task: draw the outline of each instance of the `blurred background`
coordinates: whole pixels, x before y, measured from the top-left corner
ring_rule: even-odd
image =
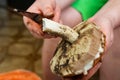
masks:
[[[39,40],[33,37],[26,28],[23,22],[22,17],[23,16],[19,16],[8,11],[5,7],[11,7],[20,9],[25,10],[35,1],[33,0],[0,0],[0,73],[5,72],[6,72],[18,69],[24,69],[29,70],[36,73],[41,76],[42,72],[41,63],[41,48],[43,41],[44,40],[40,39]]]
[[[38,75],[42,77],[41,57],[41,49],[43,41],[42,39],[37,39],[32,36],[27,29],[24,24],[22,18],[22,16],[19,16],[8,11],[6,8],[12,7],[13,8],[22,9],[20,10],[25,10],[35,1],[33,0],[0,0],[0,73],[11,71],[18,69],[25,69],[34,72]],[[99,75],[98,72],[90,79],[93,80],[98,80]]]

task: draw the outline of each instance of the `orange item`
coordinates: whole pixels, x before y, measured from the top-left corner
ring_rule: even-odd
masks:
[[[16,70],[14,71],[3,73],[0,74],[0,80],[41,80],[40,77],[39,77],[35,74],[29,71],[23,70]]]

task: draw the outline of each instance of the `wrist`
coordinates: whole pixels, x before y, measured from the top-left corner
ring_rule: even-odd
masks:
[[[120,0],[109,0],[107,4],[105,5],[101,11],[103,13],[100,13],[101,17],[102,18],[106,18],[112,26],[113,29],[120,25],[120,17],[119,12],[120,14],[120,8],[119,10],[120,7],[119,2],[120,4]]]
[[[102,16],[97,17],[99,16],[95,17],[95,16],[91,18],[87,21],[94,23],[98,26],[99,26],[101,31],[106,35],[106,46],[108,49],[111,45],[113,41],[113,27],[112,20],[106,17],[100,17]]]

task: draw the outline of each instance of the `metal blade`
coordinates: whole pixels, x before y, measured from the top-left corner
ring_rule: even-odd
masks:
[[[29,12],[22,10],[14,9],[12,10],[18,13],[23,16],[25,16],[31,19],[37,23],[40,24],[42,24],[42,20],[43,16],[39,15],[41,14]]]

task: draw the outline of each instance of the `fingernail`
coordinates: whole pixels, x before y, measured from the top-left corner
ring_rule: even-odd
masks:
[[[48,17],[53,15],[54,13],[52,9],[48,8],[47,8],[44,13],[45,16],[49,16]]]

